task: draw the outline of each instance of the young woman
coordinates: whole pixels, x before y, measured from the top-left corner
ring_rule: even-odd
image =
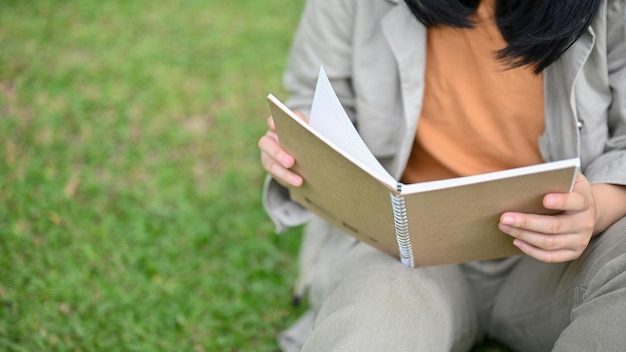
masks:
[[[299,185],[306,181],[289,170],[295,160],[279,146],[270,117],[268,131],[259,141],[262,165],[270,174],[265,189],[265,207],[279,229],[308,221],[301,254],[301,275],[298,288],[307,287],[312,311],[280,337],[283,350],[345,351],[467,351],[486,334],[522,351],[619,351],[626,343],[626,208],[626,0],[604,0],[308,0],[291,52],[284,80],[292,95],[286,104],[306,117],[309,111],[319,67],[323,65],[337,93],[368,146],[390,172],[408,183],[463,176],[579,156],[582,167],[571,194],[546,194],[543,206],[563,211],[554,217],[520,213],[503,213],[498,226],[525,255],[518,257],[408,270],[396,260],[355,240],[305,211],[289,199],[284,185]]]

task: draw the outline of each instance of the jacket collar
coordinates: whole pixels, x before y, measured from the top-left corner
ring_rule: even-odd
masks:
[[[551,160],[560,158],[580,156],[580,138],[578,110],[574,88],[577,80],[590,56],[596,41],[596,35],[591,25],[572,46],[556,61],[544,70],[544,107],[546,119],[546,126],[540,149],[545,160]],[[559,143],[548,143],[549,140],[559,140]],[[558,133],[562,137],[558,139],[554,135]],[[567,134],[563,131],[572,131]]]
[[[399,3],[383,17],[381,24],[384,35],[397,64],[400,83],[405,125],[404,134],[401,139],[400,151],[412,150],[408,144],[412,144],[422,106],[424,86],[424,79],[426,39],[426,27],[415,18],[405,3],[398,0],[387,0],[387,1]],[[404,155],[398,155],[397,162],[394,168],[402,168],[408,157],[408,153]],[[400,174],[400,169],[394,170],[395,174]]]
[[[410,122],[418,116],[421,109],[421,104],[423,89],[425,59],[426,37],[426,27],[419,22],[412,14],[408,8],[404,3],[401,3],[389,11],[382,20],[382,29],[391,50],[397,62],[402,89],[403,107],[408,127],[412,127]],[[411,39],[407,40],[408,35]]]

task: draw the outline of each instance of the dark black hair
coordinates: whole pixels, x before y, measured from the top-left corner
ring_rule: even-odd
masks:
[[[561,56],[582,34],[586,30],[597,13],[601,0],[496,0],[496,21],[501,33],[509,45],[496,53],[498,58],[508,64],[509,67],[530,66],[537,74]],[[476,12],[480,0],[405,0],[407,5],[418,20],[427,26],[445,25],[468,28],[472,26],[470,15]]]

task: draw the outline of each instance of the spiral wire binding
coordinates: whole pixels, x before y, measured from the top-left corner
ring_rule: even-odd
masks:
[[[405,265],[412,268],[414,267],[414,259],[411,242],[409,231],[408,215],[406,209],[405,200],[403,196],[397,196],[391,193],[391,198],[396,234],[400,255],[401,262]],[[402,184],[398,184],[398,192],[401,191]]]

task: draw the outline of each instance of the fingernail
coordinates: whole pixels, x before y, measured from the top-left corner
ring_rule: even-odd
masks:
[[[547,196],[545,200],[545,205],[548,206],[555,206],[557,204],[557,200],[556,197],[551,196]]]
[[[301,186],[303,182],[302,178],[297,176],[293,176],[292,178],[291,176],[291,183],[295,186]]]
[[[509,216],[505,216],[501,219],[501,223],[505,225],[511,225],[515,222],[514,221],[513,217]]]
[[[283,166],[288,167],[294,166],[293,165],[294,161],[292,157],[288,156],[284,156],[282,159],[282,162]]]

